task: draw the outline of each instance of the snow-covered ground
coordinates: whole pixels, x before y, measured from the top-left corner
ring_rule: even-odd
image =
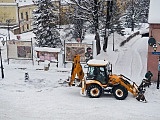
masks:
[[[159,112],[160,108],[160,90],[156,89],[156,83],[153,83],[147,90],[145,94],[146,98],[148,102],[146,103],[138,102],[130,93],[125,100],[117,100],[111,95],[106,94],[99,98],[89,98],[86,96],[80,96],[80,87],[69,87],[65,85],[59,84],[60,80],[67,79],[70,74],[71,66],[67,64],[67,68],[63,68],[63,64],[57,69],[55,64],[51,64],[49,71],[44,71],[43,68],[44,66],[42,62],[39,66],[36,62],[33,66],[31,61],[25,61],[11,60],[8,66],[6,59],[6,51],[5,46],[2,52],[5,77],[4,79],[0,79],[0,120],[160,120],[160,116]],[[147,46],[148,38],[142,38],[139,36],[137,36],[129,42],[124,45],[123,47],[119,47],[119,43],[123,40],[117,36],[115,36],[115,51],[112,50],[112,38],[110,38],[108,49],[108,52],[106,53],[102,51],[100,55],[96,56],[96,59],[106,59],[110,61],[113,65],[113,73],[119,74],[123,74],[130,78],[138,84],[140,84],[141,80],[143,79],[146,72],[147,52]],[[29,80],[25,82],[25,76],[24,76],[27,71],[29,75]]]

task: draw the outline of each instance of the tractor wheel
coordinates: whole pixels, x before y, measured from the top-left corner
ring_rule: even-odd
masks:
[[[126,90],[127,89],[120,85],[117,86],[113,87],[112,91],[115,98],[119,100],[124,100],[128,95],[128,91]]]
[[[92,98],[97,98],[101,96],[102,92],[102,88],[98,85],[92,84],[94,85],[90,85],[87,89],[87,95]]]

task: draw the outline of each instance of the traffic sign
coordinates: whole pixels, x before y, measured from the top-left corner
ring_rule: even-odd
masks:
[[[152,52],[153,55],[160,55],[160,52]]]

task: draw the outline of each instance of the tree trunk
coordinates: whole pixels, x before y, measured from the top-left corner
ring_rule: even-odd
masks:
[[[96,43],[97,55],[100,54],[101,47],[100,44],[100,38],[98,30],[99,30],[99,25],[98,12],[99,8],[98,10],[98,0],[94,0],[95,5],[94,8],[95,12],[94,10],[94,16],[96,16],[92,19],[94,19],[95,27],[95,37]]]
[[[96,43],[97,55],[100,54],[101,48],[100,44],[100,40],[99,33],[97,31],[95,37]]]
[[[103,51],[106,52],[107,47],[108,43],[108,36],[105,36],[104,39],[103,47]]]
[[[103,50],[105,53],[108,45],[108,38],[109,34],[107,33],[107,29],[111,28],[110,27],[111,14],[112,12],[113,1],[107,1],[107,8],[106,21],[105,31],[104,40],[103,46]]]

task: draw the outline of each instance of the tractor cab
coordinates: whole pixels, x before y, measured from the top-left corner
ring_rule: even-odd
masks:
[[[98,81],[102,84],[107,84],[109,79],[109,75],[111,72],[111,64],[107,61],[102,60],[98,60],[92,59],[93,60],[89,60],[87,63],[88,67],[86,80],[94,80]]]

